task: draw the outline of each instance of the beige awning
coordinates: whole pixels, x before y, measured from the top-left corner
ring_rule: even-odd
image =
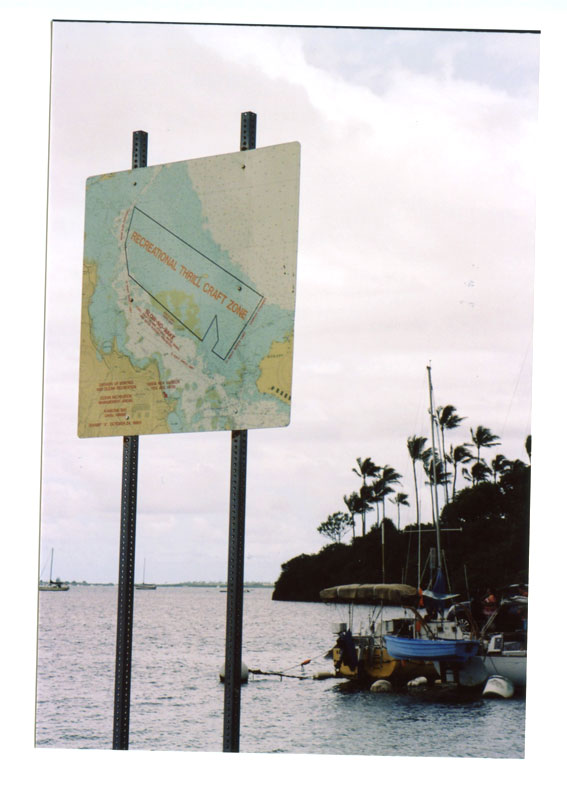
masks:
[[[404,584],[351,584],[332,587],[321,590],[320,597],[324,602],[347,603],[360,603],[375,604],[384,603],[394,605],[410,604],[418,600],[418,590],[414,587]]]

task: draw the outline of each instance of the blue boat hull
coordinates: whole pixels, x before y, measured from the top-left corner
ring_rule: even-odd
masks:
[[[412,639],[398,636],[386,635],[384,638],[387,650],[390,656],[396,659],[405,660],[435,661],[457,663],[464,663],[470,658],[476,655],[479,650],[479,642],[472,640],[420,639]]]

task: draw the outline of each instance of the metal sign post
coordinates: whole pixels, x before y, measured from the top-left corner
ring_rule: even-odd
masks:
[[[247,430],[232,431],[231,438],[231,466],[227,589],[224,706],[223,752],[239,752],[242,651],[243,591],[245,523],[247,445]],[[244,111],[241,115],[241,133],[240,150],[256,149],[256,113]]]
[[[118,595],[114,714],[113,749],[128,750],[132,651],[135,554],[136,510],[137,494],[138,436],[124,436],[123,444],[119,578]],[[147,148],[148,134],[143,131],[133,132],[132,153],[132,168],[147,167]]]

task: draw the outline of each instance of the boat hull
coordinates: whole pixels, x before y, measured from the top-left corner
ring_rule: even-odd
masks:
[[[358,663],[356,667],[352,668],[342,662],[343,655],[341,647],[333,648],[333,659],[336,675],[353,680],[366,681],[387,680],[396,685],[404,684],[418,677],[425,677],[429,681],[434,681],[439,677],[433,664],[408,660],[402,661],[394,658],[388,653],[387,649],[376,645],[363,647],[358,649]]]
[[[479,643],[473,640],[463,639],[448,640],[438,638],[432,639],[409,638],[387,635],[384,638],[388,652],[393,658],[401,660],[410,659],[418,661],[428,661],[459,664],[464,663],[477,654],[479,649]]]
[[[56,585],[50,585],[39,585],[39,591],[57,592],[68,591],[70,586],[66,584]]]
[[[513,633],[499,633],[492,635],[483,654],[483,664],[488,676],[499,675],[511,681],[515,687],[526,687],[527,657],[527,637],[525,632],[517,631]]]
[[[488,675],[499,675],[511,681],[517,687],[526,687],[527,659],[527,655],[487,655],[483,662]]]

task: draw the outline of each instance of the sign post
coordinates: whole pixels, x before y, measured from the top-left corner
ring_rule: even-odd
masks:
[[[139,436],[123,436],[122,488],[121,501],[120,546],[117,624],[113,743],[113,749],[128,750],[129,738],[129,727],[134,594],[136,512],[137,502],[137,473]],[[147,148],[148,134],[143,131],[133,132],[132,155],[132,169],[147,167]]]
[[[246,485],[247,447],[247,430],[238,430],[231,433],[231,463],[227,589],[224,706],[223,752],[239,752],[242,649],[243,597]],[[256,145],[256,114],[252,112],[244,112],[241,116],[241,151],[254,149]]]

